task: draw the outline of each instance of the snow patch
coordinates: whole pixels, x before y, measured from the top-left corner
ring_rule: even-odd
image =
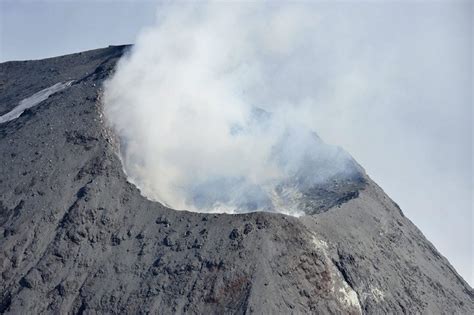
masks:
[[[327,259],[327,256],[325,250],[329,249],[328,248],[328,245],[326,241],[322,240],[319,239],[313,236],[312,242],[313,241],[314,245],[315,244],[317,248],[323,250],[325,253]]]
[[[74,81],[61,82],[57,83],[36,93],[29,97],[19,102],[19,105],[9,112],[1,116],[0,117],[0,123],[4,123],[13,120],[17,118],[27,109],[35,106],[45,100],[50,96],[72,85]]]
[[[357,293],[344,281],[342,281],[342,287],[338,290],[340,294],[341,292],[340,301],[349,306],[354,307],[360,311],[361,314],[361,307],[359,301]]]
[[[375,300],[376,302],[380,302],[384,300],[385,295],[384,292],[377,288],[373,286],[370,286],[370,292],[372,296]]]
[[[364,301],[366,301],[368,299],[375,301],[377,303],[383,302],[385,298],[385,294],[383,291],[376,287],[372,285],[370,285],[368,289],[364,291],[361,295],[361,299]]]
[[[334,264],[328,255],[328,251],[329,247],[327,242],[323,240],[318,238],[313,235],[312,241],[316,248],[322,252],[325,260],[329,267],[331,276],[330,275],[331,283],[331,290],[335,295],[340,303],[352,309],[357,309],[358,314],[362,314],[362,310],[358,296],[356,292],[351,288],[342,275],[339,270]],[[335,279],[341,279],[340,284]],[[340,287],[336,290],[336,285]]]

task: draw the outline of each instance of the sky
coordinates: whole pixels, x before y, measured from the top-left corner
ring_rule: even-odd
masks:
[[[473,4],[469,1],[351,1],[337,4],[318,3],[323,31],[319,61],[314,61],[314,72],[321,71],[326,89],[319,94],[321,105],[314,121],[317,131],[326,142],[342,146],[365,168],[367,172],[401,207],[404,212],[468,282],[474,284],[473,231],[473,136],[472,131],[473,77]],[[17,1],[0,0],[0,61],[44,58],[117,44],[134,43],[143,28],[154,25],[157,5],[151,1]],[[295,91],[306,88],[299,86]]]

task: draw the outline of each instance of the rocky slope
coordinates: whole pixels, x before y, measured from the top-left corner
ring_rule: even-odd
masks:
[[[474,292],[448,262],[404,215],[395,203],[361,171],[353,180],[342,179],[338,182],[306,192],[305,216],[298,218],[272,213],[255,213],[236,215],[194,213],[169,209],[143,198],[138,190],[127,181],[117,154],[117,142],[104,123],[101,111],[101,86],[127,47],[119,46],[37,61],[7,62],[0,65],[0,116],[5,115],[26,98],[57,83],[74,80],[72,84],[23,112],[19,118],[0,123],[0,312],[15,314],[50,313],[190,313],[231,314],[370,313],[474,313]]]

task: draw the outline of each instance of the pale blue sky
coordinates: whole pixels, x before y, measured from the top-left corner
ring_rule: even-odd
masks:
[[[151,24],[154,20],[156,8],[156,4],[150,1],[69,1],[65,0],[45,1],[0,0],[0,46],[0,61],[43,58],[103,47],[113,44],[121,44],[132,43],[139,30],[144,26]]]
[[[339,2],[337,13],[349,17],[341,20],[354,23],[353,31],[369,30],[365,34],[347,32],[346,37],[361,40],[358,44],[369,52],[375,48],[386,54],[372,63],[386,66],[379,60],[392,59],[390,74],[395,87],[386,86],[386,97],[376,96],[385,102],[382,106],[364,106],[362,110],[371,110],[366,114],[359,109],[348,108],[349,118],[354,122],[349,126],[340,126],[340,135],[327,128],[321,131],[322,137],[344,147],[359,161],[369,174],[402,208],[404,212],[451,262],[465,279],[473,283],[473,224],[472,203],[473,187],[472,152],[473,28],[473,7],[471,1],[393,1],[389,3],[381,1],[361,2],[351,1],[352,6],[360,4],[356,13]],[[0,61],[44,58],[117,44],[133,43],[141,28],[154,24],[157,3],[151,1],[18,1],[0,0]],[[377,68],[370,68],[367,73],[374,73]],[[350,19],[354,13],[360,19]],[[379,78],[380,73],[375,73],[373,78]],[[338,44],[328,41],[332,45]]]

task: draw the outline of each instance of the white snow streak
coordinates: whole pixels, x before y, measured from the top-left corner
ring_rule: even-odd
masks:
[[[1,116],[0,117],[0,123],[4,123],[13,120],[17,118],[27,109],[35,106],[45,100],[50,96],[70,86],[75,81],[69,81],[65,82],[60,82],[53,85],[40,91],[25,99],[19,102],[19,105],[9,112]]]
[[[331,289],[335,294],[340,303],[347,306],[348,308],[356,310],[358,314],[362,314],[362,309],[358,297],[357,293],[353,290],[345,280],[337,268],[329,257],[328,251],[329,249],[328,243],[325,241],[313,236],[312,240],[317,249],[321,251],[330,269],[332,285]],[[337,290],[336,289],[337,284],[336,279],[340,279],[341,284]]]

